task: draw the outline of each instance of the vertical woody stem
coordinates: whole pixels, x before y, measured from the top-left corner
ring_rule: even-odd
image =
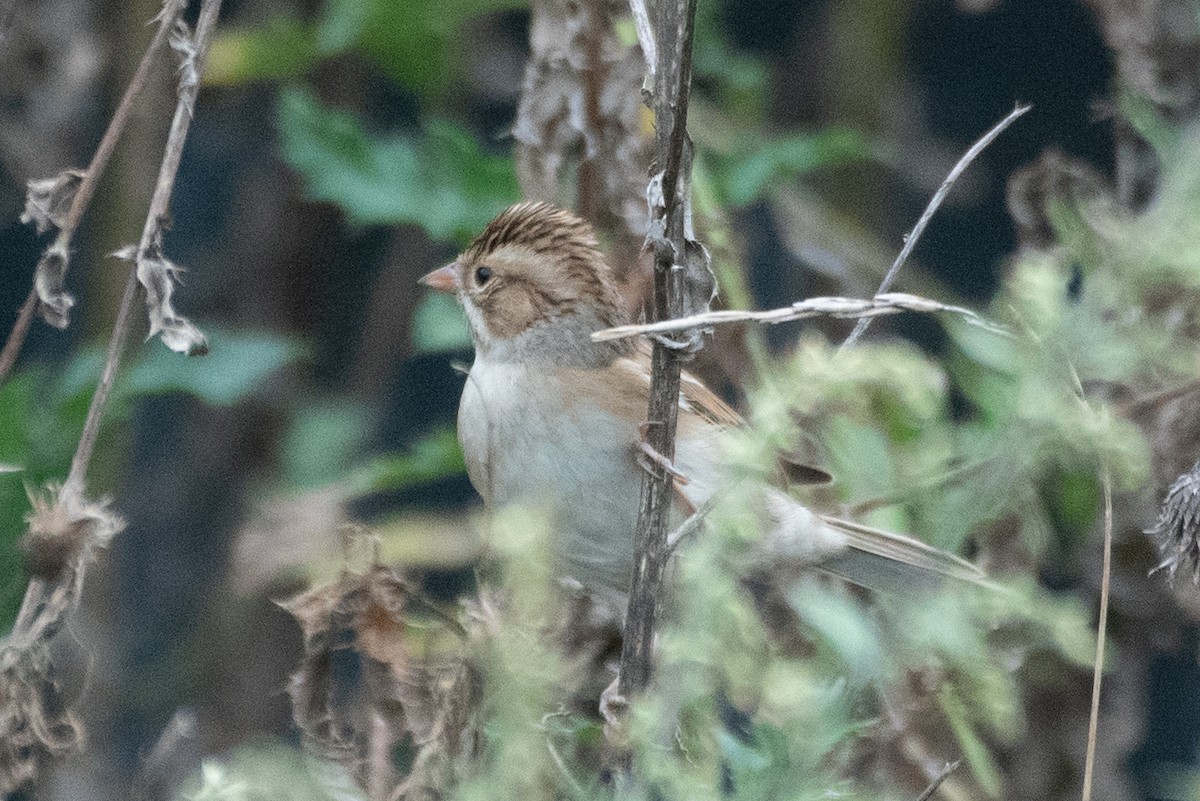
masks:
[[[688,184],[683,176],[687,113],[691,75],[692,45],[696,0],[660,0],[654,6],[655,28],[658,38],[654,104],[657,144],[657,163],[661,166],[663,205],[660,210],[666,239],[655,243],[654,306],[657,321],[682,315],[683,300],[682,271],[675,263],[685,254],[685,200],[680,189]],[[659,465],[651,465],[644,476],[635,540],[635,561],[626,621],[618,686],[619,693],[627,697],[644,689],[651,678],[653,640],[664,569],[670,553],[666,545],[668,518],[674,495],[673,477]],[[673,460],[677,419],[682,353],[655,341],[652,357],[652,380],[648,414],[647,442],[657,453]]]

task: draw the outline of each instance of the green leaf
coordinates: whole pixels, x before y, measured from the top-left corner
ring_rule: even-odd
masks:
[[[120,401],[136,396],[183,392],[193,395],[211,406],[230,406],[246,398],[261,386],[262,379],[271,372],[298,358],[305,349],[296,341],[266,332],[240,331],[204,326],[210,345],[209,354],[198,357],[183,357],[154,342],[146,343],[116,380],[113,396]],[[90,394],[98,379],[104,356],[99,347],[84,350],[72,363],[58,381],[57,390],[60,397],[67,398]]]
[[[313,488],[334,482],[343,475],[352,454],[360,448],[369,428],[370,418],[361,406],[348,402],[317,401],[304,404],[297,411],[283,439],[280,462],[283,469],[283,480],[287,486],[299,489]]]
[[[816,583],[808,577],[794,584],[787,592],[788,604],[816,634],[818,642],[830,650],[839,660],[839,672],[843,672],[853,685],[863,686],[886,677],[889,662],[881,649],[881,638],[873,623],[847,596],[830,593],[827,587]]]
[[[338,204],[356,224],[417,223],[436,238],[455,238],[464,242],[520,194],[510,159],[483,154],[469,133],[451,123],[431,120],[422,134],[369,137],[351,114],[322,107],[307,90],[295,89],[285,91],[280,97],[279,122],[284,157],[305,179],[310,197]]]
[[[465,472],[465,465],[455,430],[451,426],[435,431],[415,443],[408,452],[400,454],[388,454],[377,457],[352,472],[347,480],[352,492],[359,495],[374,492],[399,489]]]
[[[1181,134],[1179,126],[1171,123],[1163,117],[1150,98],[1128,89],[1119,92],[1118,105],[1121,114],[1133,127],[1140,136],[1148,142],[1160,157],[1171,157],[1177,152]]]
[[[335,54],[349,49],[362,37],[378,4],[364,0],[328,0],[325,6],[325,14],[318,24],[316,34],[317,47],[322,54]]]
[[[292,16],[275,15],[263,27],[221,33],[213,44],[205,77],[206,83],[233,84],[302,76],[324,57],[353,53],[366,60],[400,84],[428,99],[456,83],[465,65],[463,29],[471,19],[489,11],[525,7],[523,0],[461,0],[449,4],[427,0],[330,0],[324,4],[324,15],[311,24]]]
[[[723,159],[724,165],[722,172],[723,195],[730,204],[745,205],[760,197],[776,181],[785,181],[818,168],[838,165],[871,158],[871,150],[865,137],[857,131],[845,128],[835,127],[815,133],[795,135],[769,141],[748,153],[742,152],[730,154]]]
[[[989,749],[977,732],[971,721],[966,707],[949,684],[944,684],[936,696],[941,708],[977,782],[989,797],[996,798],[1000,797],[1003,787],[1000,769],[993,758]]]
[[[426,97],[454,85],[468,60],[466,56],[471,38],[464,33],[472,19],[484,13],[528,6],[523,0],[458,0],[450,4],[435,0],[343,0],[330,6],[330,14],[343,12],[345,6],[360,4],[366,9],[360,13],[365,17],[354,48],[396,81]]]
[[[152,342],[119,383],[121,390],[131,395],[151,395],[172,392],[186,392],[213,406],[230,406],[248,397],[260,387],[265,376],[297,358],[303,353],[303,349],[296,341],[265,332],[235,331],[205,327],[211,348],[207,356],[184,358]]]

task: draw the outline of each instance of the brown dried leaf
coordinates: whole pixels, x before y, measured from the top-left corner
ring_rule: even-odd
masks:
[[[86,173],[84,170],[69,169],[61,172],[53,178],[33,180],[29,181],[25,208],[20,217],[22,223],[34,225],[38,234],[42,234],[52,228],[62,228],[78,189]]]
[[[30,491],[29,497],[32,509],[27,517],[28,529],[21,542],[28,570],[35,576],[45,579],[52,579],[67,569],[75,569],[82,558],[87,558],[95,549],[105,547],[125,523],[108,508],[106,498],[94,503],[74,494],[51,487],[48,497]]]
[[[1106,42],[1116,55],[1120,84],[1136,94],[1149,98],[1166,117],[1175,123],[1194,119],[1200,111],[1200,30],[1197,26],[1194,7],[1190,0],[1088,0],[1098,20]]]
[[[83,742],[83,731],[73,713],[66,707],[53,671],[46,645],[41,643],[32,649],[17,649],[6,646],[0,649],[0,795],[7,798],[36,782],[54,761],[77,750]]]
[[[324,757],[342,763],[374,797],[413,797],[443,785],[449,758],[464,746],[469,708],[470,681],[463,650],[463,629],[451,618],[419,595],[395,570],[374,563],[365,573],[344,572],[336,582],[309,591],[283,605],[295,616],[304,634],[305,656],[290,682],[294,718],[308,746]],[[413,768],[406,777],[397,776],[389,756],[403,742],[415,750]],[[342,675],[331,666],[351,660],[361,669]]]
[[[1045,248],[1054,243],[1056,236],[1051,215],[1053,201],[1066,201],[1074,205],[1084,201],[1099,202],[1109,197],[1106,182],[1095,167],[1052,146],[1040,154],[1038,158],[1013,174],[1006,185],[1006,204],[1016,226],[1019,240],[1023,245]]]

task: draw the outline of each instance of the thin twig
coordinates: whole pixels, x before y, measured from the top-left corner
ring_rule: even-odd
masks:
[[[915,226],[905,238],[902,248],[880,284],[877,294],[886,293],[891,287],[899,271],[909,257],[932,217],[938,209],[956,180],[983,150],[1018,118],[1030,110],[1032,106],[1019,104],[1009,114],[982,137],[960,158],[929,202]],[[870,317],[865,317],[860,320],[842,345],[843,348],[853,346],[865,331],[870,322]]]
[[[1106,631],[1111,573],[1111,562],[1113,527],[1111,478],[1106,467],[1102,477],[1104,493],[1104,529],[1102,577],[1096,652],[1094,661],[1093,684],[1082,794],[1082,801],[1091,801],[1096,749],[1103,662],[1106,640]]]
[[[110,341],[102,376],[92,400],[82,434],[63,490],[82,491],[84,479],[119,364],[121,352],[130,327],[130,318],[138,284],[136,267],[130,270]],[[178,99],[156,185],[149,209],[138,251],[139,257],[149,248],[167,215],[176,175],[198,93],[198,82],[191,82],[181,79]],[[201,10],[194,38],[196,51],[194,67],[202,75],[208,49],[222,0],[205,0]]]
[[[84,478],[98,434],[100,425],[116,376],[122,351],[130,328],[130,320],[136,296],[137,285],[136,274],[132,271],[127,279],[107,349],[105,361],[100,380],[93,395],[85,422],[63,490],[64,494],[72,492],[82,495]]]
[[[657,66],[657,54],[655,34],[651,25],[646,0],[630,0],[630,7],[634,19],[637,38],[647,66],[648,76],[652,82]]]
[[[961,759],[950,763],[946,763],[939,773],[925,790],[917,797],[916,801],[928,801],[946,779],[959,768],[961,764]]]
[[[148,46],[107,127],[72,200],[71,205],[55,240],[48,250],[58,249],[64,253],[69,252],[72,238],[91,200],[119,139],[124,131],[135,100],[146,83],[156,55],[163,46],[185,7],[185,0],[165,0],[163,8],[158,17],[159,25],[154,37]],[[28,300],[22,308],[0,355],[0,384],[14,365],[27,335],[33,314],[37,307],[36,289],[31,293],[32,303]],[[0,32],[6,21],[0,16]]]
[[[1006,329],[981,317],[969,309],[945,304],[922,297],[905,293],[885,293],[870,299],[831,297],[815,297],[778,309],[762,311],[734,310],[720,310],[650,323],[623,325],[595,332],[590,337],[597,342],[640,336],[673,333],[724,324],[748,322],[774,324],[821,316],[845,319],[864,318],[907,311],[926,313],[951,313],[963,317],[967,322],[1004,336],[1009,335]]]
[[[685,257],[685,197],[681,197],[680,186],[686,191],[686,171],[690,167],[684,156],[696,0],[660,0],[654,7],[658,62],[655,74],[654,104],[658,163],[662,171],[662,232],[654,243],[655,257],[654,303],[656,320],[666,320],[681,314],[683,306],[682,270],[677,268],[676,261]],[[625,698],[643,689],[649,684],[659,596],[669,552],[666,541],[668,517],[675,491],[673,475],[661,468],[647,470],[643,480],[635,538],[634,570],[631,583],[618,679],[618,693]],[[682,354],[657,341],[653,345],[646,440],[650,448],[668,461],[673,460],[678,408]]]
[[[669,554],[674,552],[680,542],[699,531],[708,516],[725,494],[719,491],[714,493],[681,524],[667,536],[666,549]]]
[[[3,349],[0,353],[0,385],[3,384],[15,362],[25,339],[37,307],[38,297],[35,289],[31,289],[29,295],[19,311],[15,322]]]
[[[170,33],[186,6],[185,0],[165,0],[163,8],[158,16],[159,26],[154,37],[144,53],[134,74],[104,134],[76,192],[67,216],[56,239],[56,244],[68,249],[72,238],[93,195],[120,137],[123,133],[135,100],[145,85],[156,55],[166,42]]]

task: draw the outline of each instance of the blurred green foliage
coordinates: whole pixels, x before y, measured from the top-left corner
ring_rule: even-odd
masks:
[[[520,0],[464,0],[449,4],[428,0],[327,0],[316,20],[304,21],[280,14],[258,29],[224,32],[214,42],[205,80],[214,84],[236,84],[259,80],[301,77],[320,60],[352,54],[359,56],[393,80],[430,100],[459,81],[463,64],[462,49],[469,45],[462,34],[467,23],[482,13],[525,6]]]
[[[281,93],[279,109],[281,148],[286,161],[304,177],[310,197],[333,202],[343,208],[353,223],[419,223],[433,238],[465,240],[477,232],[518,194],[515,176],[509,159],[484,155],[471,135],[451,122],[427,120],[422,136],[369,137],[350,113],[323,108],[309,92],[292,88]]]
[[[24,594],[25,580],[17,544],[25,529],[24,519],[30,507],[26,492],[65,479],[105,357],[100,347],[91,347],[82,351],[58,374],[43,366],[25,367],[0,387],[0,463],[20,467],[20,472],[0,473],[0,621],[8,628]],[[205,357],[183,358],[156,343],[146,343],[128,359],[114,386],[91,473],[93,489],[99,495],[112,488],[104,469],[114,460],[122,458],[124,425],[137,398],[181,392],[212,406],[228,406],[252,396],[267,375],[300,357],[304,351],[296,342],[267,332],[236,331],[204,326],[211,350]]]
[[[336,798],[340,801],[365,801],[367,795],[354,786],[352,779],[341,769],[304,756],[295,750],[278,743],[263,742],[242,746],[222,760],[206,760],[199,771],[181,790],[178,797],[184,801],[259,801],[276,798],[291,801],[325,801]]]

